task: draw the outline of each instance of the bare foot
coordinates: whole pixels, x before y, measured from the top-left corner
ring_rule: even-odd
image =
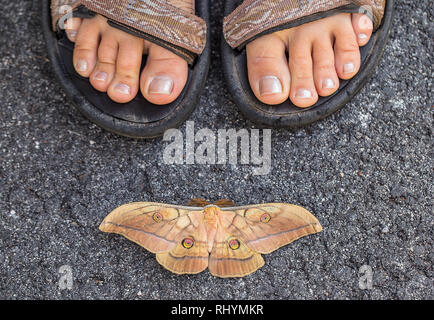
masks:
[[[339,87],[339,79],[349,79],[355,76],[359,70],[361,62],[359,46],[363,46],[367,44],[372,34],[373,28],[373,23],[366,15],[342,13],[296,27],[260,37],[247,45],[248,74],[251,87],[257,98],[264,103],[272,105],[282,103],[289,98],[297,107],[308,107],[314,105],[317,101],[319,96],[328,96],[334,93]],[[289,52],[289,63],[285,53]]]
[[[182,91],[186,83],[188,74],[188,66],[186,61],[172,52],[153,43],[131,35],[108,25],[105,17],[98,15],[91,19],[73,18],[67,22],[66,31],[68,38],[75,43],[73,62],[77,73],[84,77],[88,77],[93,87],[99,91],[106,92],[113,101],[120,103],[127,103],[135,97],[140,89],[145,98],[152,103],[162,105],[173,102]],[[194,12],[194,0],[168,0],[174,5],[190,12]],[[143,54],[148,56],[145,68],[140,70]]]

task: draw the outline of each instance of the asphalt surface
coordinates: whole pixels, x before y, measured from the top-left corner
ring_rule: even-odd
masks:
[[[148,141],[141,141],[115,136],[92,124],[75,110],[55,78],[48,60],[39,20],[39,1],[0,1],[0,222],[0,299],[322,299],[433,299],[433,149],[432,140],[433,120],[432,79],[434,26],[432,1],[397,1],[395,23],[384,57],[368,85],[341,111],[325,120],[300,130],[272,130],[272,170],[268,176],[252,175],[252,165],[167,165],[163,163],[163,150],[169,144],[160,138]],[[124,203],[135,201],[156,201],[184,204],[193,196],[211,199],[230,198],[239,204],[271,202],[289,202],[304,206],[317,216],[325,229],[322,233],[301,239],[266,256],[266,265],[254,274],[240,279],[218,279],[206,271],[198,275],[177,276],[162,268],[151,253],[121,237],[98,232],[98,225],[111,210]],[[212,3],[213,60],[209,78],[197,109],[190,119],[194,121],[196,129],[254,128],[253,124],[245,120],[232,102],[221,73],[218,40],[223,1],[219,0]],[[72,267],[72,290],[59,290],[59,268],[65,265]],[[362,290],[359,286],[359,267],[369,266],[373,274],[372,289]]]

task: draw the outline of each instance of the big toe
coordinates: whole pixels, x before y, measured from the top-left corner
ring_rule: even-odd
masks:
[[[186,84],[188,76],[188,64],[184,59],[170,51],[154,44],[149,44],[148,50],[148,56],[146,65],[142,72],[140,82],[140,86],[143,96],[150,102],[154,104],[161,105],[169,104],[178,98]]]
[[[247,45],[247,55],[248,75],[251,88],[258,100],[269,105],[274,105],[282,103],[288,99],[290,85],[290,75],[285,50],[285,44],[280,38],[272,34],[264,36],[253,41]]]

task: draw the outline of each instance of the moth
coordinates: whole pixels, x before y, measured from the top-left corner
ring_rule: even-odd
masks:
[[[320,232],[322,228],[317,218],[304,208],[295,205],[283,203],[272,203],[242,206],[235,206],[230,200],[220,200],[212,204],[202,199],[194,199],[186,206],[182,206],[149,202],[136,202],[123,205],[114,210],[104,219],[99,228],[103,232],[120,234],[151,252],[156,254],[156,259],[163,267],[176,274],[197,274],[208,268],[210,273],[215,276],[224,278],[231,277],[241,277],[251,274],[263,266],[265,262],[260,254],[267,254],[304,236]]]

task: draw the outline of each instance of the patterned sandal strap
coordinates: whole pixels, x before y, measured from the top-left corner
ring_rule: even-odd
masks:
[[[383,18],[386,0],[244,0],[242,4],[235,9],[231,14],[224,19],[224,35],[227,42],[232,48],[239,48],[244,46],[248,42],[261,35],[307,23],[338,12],[359,12],[367,14],[374,22],[375,29],[379,27]]]
[[[106,17],[110,25],[163,46],[181,56],[191,64],[194,60],[196,56],[201,54],[205,48],[206,42],[207,26],[205,21],[199,17],[193,14],[174,6],[167,0],[137,0],[133,1],[129,0],[51,0],[51,7],[53,30],[57,31],[59,27],[59,22],[65,21],[66,16],[72,12],[75,12],[83,6],[88,9],[92,13],[96,13]]]

